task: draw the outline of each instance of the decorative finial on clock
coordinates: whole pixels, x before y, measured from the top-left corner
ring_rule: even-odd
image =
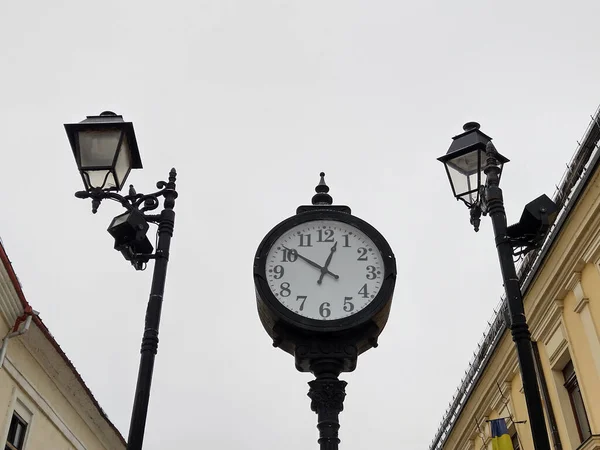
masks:
[[[322,172],[320,174],[320,180],[319,184],[315,188],[316,194],[312,198],[312,205],[332,205],[334,199],[328,194],[329,188],[326,183],[324,178],[326,173]]]

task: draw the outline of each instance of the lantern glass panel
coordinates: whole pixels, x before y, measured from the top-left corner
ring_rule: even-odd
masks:
[[[93,188],[110,189],[117,187],[117,184],[113,174],[109,169],[103,169],[101,170],[82,170],[82,175],[87,189]]]
[[[485,152],[481,150],[477,150],[458,156],[446,161],[446,165],[450,179],[454,192],[455,197],[464,201],[469,205],[476,203],[478,199],[478,195],[481,182],[483,175],[483,164],[485,160]]]
[[[117,181],[119,185],[119,189],[121,189],[127,177],[132,165],[131,158],[131,153],[130,148],[128,144],[128,140],[126,136],[124,136],[116,163],[115,168],[115,172]]]
[[[79,153],[81,169],[92,167],[112,168],[119,141],[121,134],[121,130],[105,130],[97,131],[88,130],[78,132]]]

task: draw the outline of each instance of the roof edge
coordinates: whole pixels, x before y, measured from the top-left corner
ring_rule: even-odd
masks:
[[[58,343],[54,338],[47,327],[37,315],[33,315],[34,322],[61,357],[64,362],[71,371],[86,393],[101,416],[108,424],[125,446],[128,444],[121,433],[108,417],[94,396],[73,364],[62,349]],[[2,242],[0,242],[0,259],[5,269],[21,303],[24,311],[32,309],[25,297],[21,285],[16,274]]]

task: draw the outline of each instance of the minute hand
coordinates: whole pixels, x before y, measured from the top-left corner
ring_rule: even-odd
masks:
[[[301,259],[305,261],[309,264],[318,269],[321,271],[325,269],[322,266],[298,253],[297,251],[294,251],[297,256]],[[332,276],[336,279],[340,278],[339,277],[339,276],[326,269],[326,273],[330,274]],[[281,246],[287,251],[291,252],[292,250],[284,246]]]

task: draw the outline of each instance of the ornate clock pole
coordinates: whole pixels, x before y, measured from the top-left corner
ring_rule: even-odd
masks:
[[[377,345],[377,340],[389,317],[396,276],[395,258],[386,240],[373,226],[351,214],[350,207],[334,205],[322,173],[311,205],[298,207],[295,215],[276,225],[265,237],[259,246],[254,260],[254,276],[259,317],[274,345],[294,356],[297,371],[314,373],[316,379],[310,382],[311,409],[318,414],[319,443],[321,450],[338,450],[339,413],[343,410],[346,382],[338,379],[340,373],[353,371],[356,367],[358,355]]]

